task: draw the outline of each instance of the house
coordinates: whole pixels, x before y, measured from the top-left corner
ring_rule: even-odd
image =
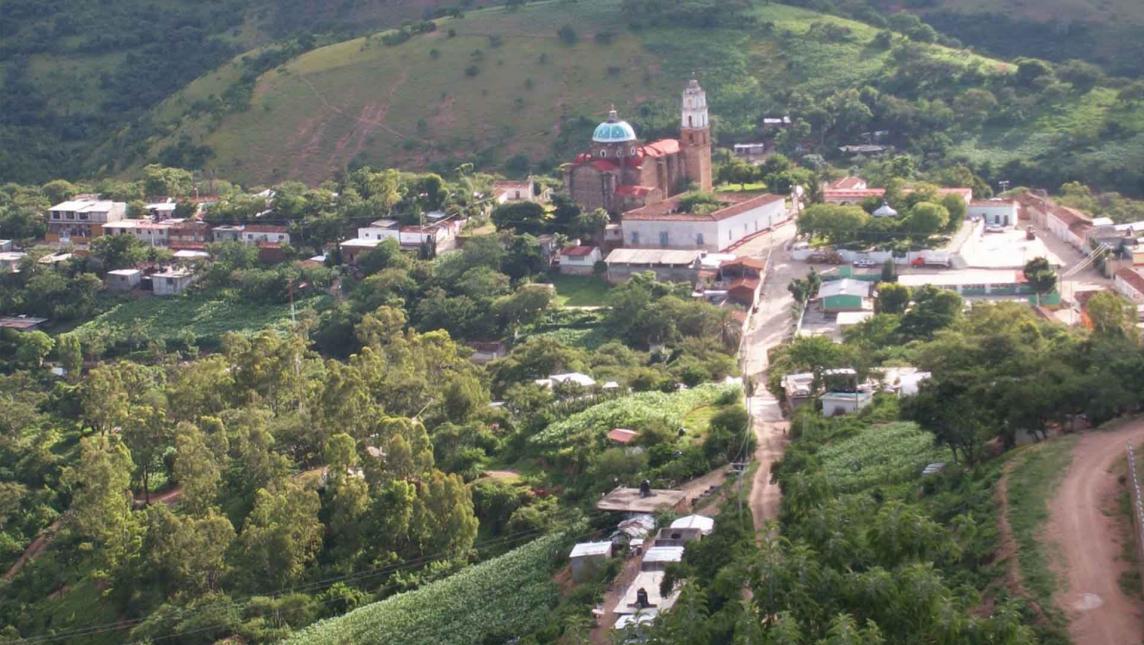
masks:
[[[1144,274],[1139,269],[1132,267],[1124,267],[1114,274],[1113,284],[1116,291],[1137,305],[1144,304]]]
[[[201,251],[205,249],[206,245],[212,238],[212,233],[210,225],[203,221],[192,219],[172,219],[168,221],[169,227],[168,231],[169,247],[175,250],[184,250]]]
[[[968,217],[982,220],[988,226],[994,226],[1007,228],[1018,226],[1019,204],[1015,199],[991,199],[989,200],[976,200],[970,203],[968,210]]]
[[[7,271],[18,272],[20,263],[27,254],[23,252],[9,251],[0,252],[0,272]]]
[[[682,561],[684,550],[684,546],[651,546],[645,553],[641,562],[640,570],[646,572],[665,571],[668,565]]]
[[[106,285],[108,289],[116,291],[129,291],[139,286],[142,278],[142,272],[137,269],[120,269],[116,270],[108,271],[105,280]]]
[[[602,256],[598,247],[581,245],[565,247],[558,253],[557,260],[561,274],[582,275],[591,275],[597,262],[601,261]]]
[[[103,225],[104,234],[110,236],[131,235],[148,246],[161,247],[168,247],[170,242],[170,230],[172,226],[170,222],[156,222],[145,219],[125,219]]]
[[[152,274],[151,278],[154,294],[157,296],[168,296],[181,294],[192,284],[195,278],[193,273],[185,269],[176,269],[172,268],[159,273]]]
[[[572,580],[576,582],[582,582],[592,577],[597,571],[601,570],[612,555],[613,544],[610,540],[601,542],[595,542],[579,543],[574,546],[569,556]]]
[[[815,375],[808,372],[806,373],[797,373],[784,375],[781,380],[781,385],[787,402],[792,409],[808,401],[814,394],[814,385]]]
[[[614,428],[607,433],[606,437],[610,442],[624,446],[628,445],[635,441],[638,437],[639,433],[633,430],[620,428]]]
[[[383,240],[379,239],[364,239],[360,237],[344,241],[339,244],[343,260],[346,264],[355,265],[362,254],[366,253],[375,249],[382,244]]]
[[[869,301],[871,283],[864,281],[845,278],[823,283],[819,289],[816,299],[821,301],[823,312],[834,313],[848,311],[861,311],[872,307]]]
[[[824,370],[822,374],[825,391],[819,399],[821,403],[823,416],[828,417],[854,413],[868,406],[873,400],[873,390],[868,383],[859,384],[856,370],[849,368]]]
[[[1087,253],[1087,236],[1092,227],[1092,219],[1077,209],[1053,205],[1045,215],[1045,226],[1057,238],[1068,243],[1077,249]]]
[[[612,251],[604,260],[607,266],[606,276],[609,282],[616,283],[625,281],[633,275],[649,271],[653,272],[659,281],[684,282],[694,283],[698,275],[701,250],[672,250],[620,248]]]
[[[769,229],[789,219],[784,197],[778,194],[719,193],[715,196],[723,205],[708,213],[694,213],[682,212],[684,195],[678,195],[623,213],[621,223],[624,245],[631,248],[684,249],[698,249],[715,252],[730,248],[746,238]]]
[[[932,273],[908,273],[899,275],[898,283],[913,288],[930,285],[955,291],[964,297],[1006,298],[1029,297],[1035,296],[1035,292],[1027,282],[1021,270],[985,269],[973,269],[954,272]],[[1055,301],[1059,301],[1059,296],[1054,292],[1041,297],[1042,304],[1051,304]]]
[[[400,243],[400,225],[398,221],[391,219],[380,219],[372,222],[369,226],[358,228],[357,239],[368,240],[381,240],[392,239]]]
[[[666,596],[661,593],[661,587],[665,574],[663,570],[647,571],[641,570],[636,576],[626,590],[623,597],[618,601],[613,611],[620,615],[627,615],[639,613],[645,613],[650,609],[655,609],[661,612],[669,609],[674,605],[680,594],[681,586],[677,584]],[[684,549],[679,548],[680,555]]]
[[[711,534],[714,529],[715,521],[713,518],[701,515],[688,515],[675,520],[670,524],[671,528],[692,529],[697,529],[705,536]]]
[[[701,539],[704,535],[700,528],[694,527],[667,527],[659,530],[653,542],[653,548],[664,547],[685,547],[687,543]]]
[[[872,197],[879,198],[883,198],[885,194],[885,188],[839,188],[827,187],[823,192],[823,201],[829,204],[844,205],[849,204],[860,205],[868,199]]]
[[[280,246],[290,244],[290,238],[287,227],[278,225],[250,224],[243,227],[240,236],[240,241],[248,245],[256,245],[268,243]]]
[[[529,176],[523,181],[494,181],[492,190],[494,201],[498,204],[502,204],[527,201],[527,202],[546,203],[549,199],[549,192],[546,188],[536,195],[536,185],[533,177]]]
[[[100,199],[92,195],[83,195],[50,207],[47,217],[48,230],[45,238],[48,242],[63,244],[88,245],[91,240],[104,234],[103,225],[126,218],[126,203]]]
[[[145,209],[154,221],[160,221],[170,219],[174,216],[177,206],[175,200],[170,198],[165,199],[151,203],[145,204]]]
[[[211,230],[211,239],[215,242],[237,242],[241,241],[244,226],[240,225],[216,225]]]
[[[864,310],[862,311],[842,311],[838,313],[835,322],[835,326],[840,332],[853,327],[866,321],[874,316],[874,312],[870,310]]]

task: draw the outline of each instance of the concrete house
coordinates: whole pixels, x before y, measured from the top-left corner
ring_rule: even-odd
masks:
[[[195,278],[194,274],[187,270],[183,269],[169,269],[151,276],[153,291],[156,296],[171,296],[183,293],[193,282]]]
[[[169,221],[159,222],[142,219],[125,219],[103,225],[104,234],[111,236],[131,235],[148,246],[163,247],[168,247],[170,242],[170,233],[171,225]]]
[[[287,227],[278,225],[249,224],[245,226],[241,233],[241,241],[246,244],[251,245],[258,245],[266,243],[278,245],[287,245],[291,242]]]
[[[141,283],[142,273],[139,269],[120,269],[116,270],[108,271],[105,280],[105,284],[109,290],[118,291],[129,291],[137,287]]]
[[[606,562],[612,555],[613,543],[609,541],[598,542],[578,543],[573,548],[569,556],[570,562],[572,579],[576,582],[581,582],[591,578],[593,574],[602,569]]]
[[[1144,304],[1144,276],[1138,268],[1129,267],[1125,267],[1116,272],[1114,276],[1114,287],[1116,291],[1137,305]]]
[[[635,274],[650,271],[656,274],[656,280],[678,282],[695,282],[699,272],[699,262],[702,252],[697,250],[668,250],[620,248],[612,251],[604,260],[607,265],[607,281],[614,283],[625,281]]]
[[[987,226],[993,226],[1007,228],[1018,226],[1019,206],[1018,201],[1011,199],[991,199],[989,200],[976,200],[970,203],[968,210],[968,217],[982,219]]]
[[[100,199],[96,196],[86,195],[52,206],[47,215],[48,230],[45,237],[48,242],[63,244],[73,244],[82,246],[90,244],[91,240],[104,234],[103,225],[126,218],[126,203]]]

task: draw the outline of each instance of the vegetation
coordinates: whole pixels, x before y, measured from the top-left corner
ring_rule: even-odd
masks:
[[[554,562],[559,562],[569,541],[560,535],[553,535],[533,541],[506,554],[414,591],[395,596],[382,602],[360,608],[344,616],[318,624],[293,636],[286,643],[388,643],[400,641],[415,643],[448,643],[465,644],[506,638],[538,629],[543,626],[558,598],[556,584],[551,578]]]

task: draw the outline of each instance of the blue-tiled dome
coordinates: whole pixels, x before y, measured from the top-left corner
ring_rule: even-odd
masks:
[[[601,143],[611,143],[632,141],[636,141],[636,135],[634,129],[625,121],[619,120],[616,111],[612,110],[609,115],[608,121],[599,124],[595,130],[592,138],[594,142]]]

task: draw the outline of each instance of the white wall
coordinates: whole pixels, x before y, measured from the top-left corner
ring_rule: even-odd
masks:
[[[660,220],[623,220],[622,225],[624,246],[642,248],[700,249],[717,252],[730,246],[747,236],[770,228],[788,219],[784,201],[775,201],[751,209],[737,215],[720,220],[673,220],[668,217]],[[666,245],[662,236],[663,232],[667,234]]]
[[[718,249],[723,249],[748,236],[775,226],[786,219],[785,201],[779,200],[756,207],[734,216],[718,221]]]
[[[988,225],[1003,226],[1008,226],[1012,227],[1018,225],[1018,209],[1016,203],[1006,204],[971,205],[968,210],[969,217],[979,217],[984,219]],[[1008,224],[1005,223],[1005,217],[1008,217]]]

